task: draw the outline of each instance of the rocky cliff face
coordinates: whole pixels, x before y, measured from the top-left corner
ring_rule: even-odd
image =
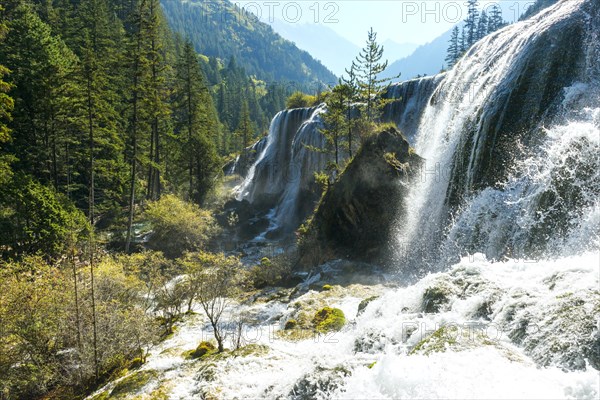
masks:
[[[322,261],[329,258],[344,257],[372,262],[378,260],[386,250],[392,221],[404,212],[402,199],[406,193],[410,179],[418,170],[422,160],[412,151],[406,138],[396,128],[390,127],[368,139],[358,153],[337,180],[326,191],[309,225],[300,254],[309,253],[309,257],[316,253],[320,254],[323,260],[305,260],[309,262]]]

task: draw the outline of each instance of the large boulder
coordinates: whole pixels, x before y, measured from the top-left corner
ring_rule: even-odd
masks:
[[[390,126],[385,128],[379,133],[367,139],[361,149],[336,181],[328,189],[321,200],[300,241],[301,263],[308,266],[331,259],[344,258],[367,261],[379,261],[385,255],[392,224],[404,210],[404,204],[402,200],[407,192],[411,176],[419,170],[422,159],[414,153],[405,137],[395,128]]]

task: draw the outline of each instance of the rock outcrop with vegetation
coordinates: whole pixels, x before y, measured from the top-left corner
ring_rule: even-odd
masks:
[[[330,186],[324,195],[307,227],[307,232],[302,240],[303,254],[312,255],[317,251],[319,260],[305,260],[305,262],[323,261],[326,259],[346,257],[371,261],[382,256],[387,244],[392,221],[396,220],[399,214],[404,212],[402,199],[407,193],[409,178],[415,174],[421,164],[421,158],[412,151],[406,138],[395,128],[390,126],[366,140],[363,146],[334,184]]]

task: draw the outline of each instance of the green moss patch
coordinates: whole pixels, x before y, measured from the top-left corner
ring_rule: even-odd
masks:
[[[451,297],[455,294],[452,287],[445,282],[441,281],[436,283],[436,285],[428,287],[425,291],[423,297],[423,311],[427,313],[437,313],[441,311],[450,301]]]
[[[265,345],[255,344],[249,344],[231,352],[232,355],[238,357],[243,357],[253,355],[259,356],[267,354],[269,351],[269,347]]]
[[[460,327],[452,325],[443,326],[427,337],[422,340],[411,350],[410,354],[420,354],[429,355],[436,352],[455,351],[462,351],[484,346],[495,345],[484,333],[479,331],[473,332],[467,329],[461,329]]]
[[[125,398],[139,391],[153,379],[158,378],[158,372],[150,370],[146,370],[144,371],[138,371],[124,378],[115,385],[110,394],[110,399],[118,399]]]
[[[192,350],[184,353],[184,357],[188,359],[195,359],[202,358],[208,355],[212,354],[216,352],[216,348],[213,343],[206,341],[202,341],[195,350]]]
[[[314,327],[317,332],[324,333],[332,331],[338,331],[346,324],[346,319],[343,311],[337,308],[324,307],[315,314],[312,321]]]

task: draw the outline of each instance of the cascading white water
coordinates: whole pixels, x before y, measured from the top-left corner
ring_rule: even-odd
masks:
[[[295,135],[292,144],[290,162],[287,184],[274,213],[274,225],[278,227],[293,229],[299,224],[306,213],[298,209],[302,204],[302,190],[307,188],[314,173],[325,169],[327,160],[329,156],[314,149],[326,149],[326,139],[320,132],[323,126],[321,115],[326,112],[326,107],[322,104],[312,114],[309,119],[302,124]]]
[[[383,120],[386,122],[393,122],[412,144],[413,143],[421,121],[422,115],[432,94],[446,75],[442,73],[437,75],[419,78],[394,84],[389,87],[385,96],[386,99],[395,99],[391,103],[385,106],[383,113]]]
[[[577,121],[547,129],[544,143],[534,154],[516,163],[509,180],[499,188],[487,188],[466,203],[465,209],[460,212],[452,227],[445,245],[452,251],[483,251],[491,259],[497,259],[503,256],[518,257],[542,255],[562,256],[600,249],[600,120],[600,109],[584,109]],[[543,243],[535,242],[541,236]]]
[[[499,116],[504,116],[507,99],[511,99],[515,83],[519,82],[541,37],[548,31],[573,17],[574,13],[579,13],[584,0],[563,1],[529,20],[512,25],[483,39],[447,74],[437,88],[423,114],[414,145],[417,153],[426,160],[419,177],[405,200],[408,212],[404,219],[398,222],[397,248],[399,262],[430,269],[440,262],[438,248],[446,233],[449,209],[448,197],[453,181],[457,180],[457,174],[464,174],[458,180],[463,186],[451,188],[456,192],[467,194],[475,183],[476,175],[481,167],[486,144],[491,140],[490,133]]]
[[[317,107],[287,110],[278,113],[272,121],[266,143],[249,170],[245,179],[235,190],[237,199],[272,208],[270,230],[279,228],[285,231],[295,229],[312,208],[310,200],[301,202],[302,192],[309,192],[314,180],[313,173],[324,169],[328,154],[314,150],[324,148],[325,140],[320,131],[322,124],[320,116],[325,110],[325,104]]]

